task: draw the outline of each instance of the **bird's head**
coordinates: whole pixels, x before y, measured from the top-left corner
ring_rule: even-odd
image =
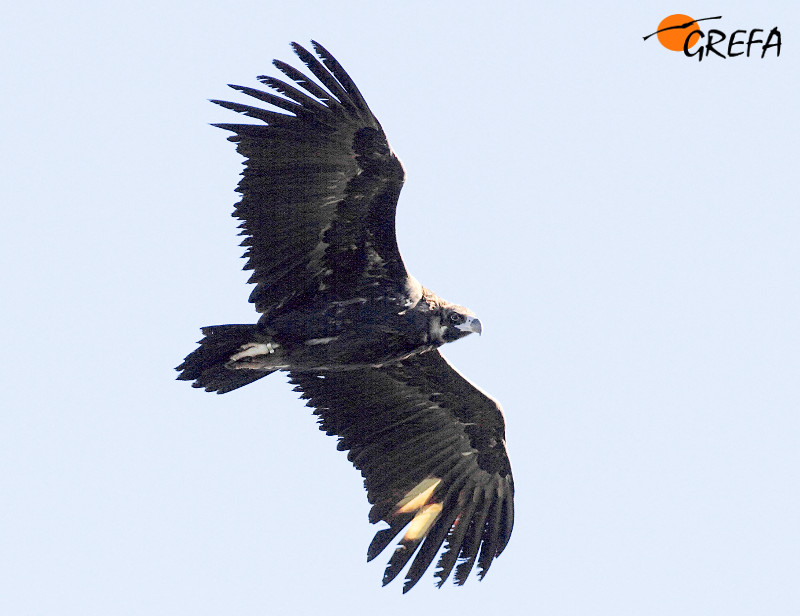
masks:
[[[467,308],[453,304],[441,303],[432,315],[430,325],[430,335],[432,340],[441,344],[457,340],[471,333],[481,334],[482,328],[480,320]]]

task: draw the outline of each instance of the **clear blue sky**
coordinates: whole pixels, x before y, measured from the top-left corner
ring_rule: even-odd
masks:
[[[797,615],[800,611],[800,224],[798,47],[800,10],[795,3],[588,3],[554,8],[553,3],[448,3],[278,2],[15,3],[0,20],[3,137],[0,144],[3,357],[0,450],[0,614],[14,616],[497,613],[516,615]],[[237,96],[225,83],[255,85],[275,57],[291,61],[290,41],[320,40],[345,65],[379,118],[409,174],[398,209],[400,246],[411,273],[437,293],[478,313],[485,331],[445,349],[450,361],[504,404],[517,491],[517,515],[511,543],[483,582],[435,591],[429,574],[405,597],[399,582],[380,588],[384,558],[365,564],[366,548],[374,532],[360,478],[280,375],[224,396],[209,395],[174,380],[173,368],[192,349],[201,325],[255,321],[231,212],[241,160],[223,132],[208,125],[236,117],[206,100]],[[724,18],[707,26],[726,30],[780,27],[784,42],[780,57],[689,60],[643,37],[672,12]]]

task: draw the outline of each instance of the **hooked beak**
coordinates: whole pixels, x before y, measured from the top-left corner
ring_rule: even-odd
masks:
[[[456,326],[456,328],[467,333],[476,333],[481,335],[482,331],[481,321],[476,317],[467,317],[465,322]]]

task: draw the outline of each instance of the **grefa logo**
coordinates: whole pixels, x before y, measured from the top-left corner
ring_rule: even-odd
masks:
[[[705,33],[698,24],[706,21],[722,19],[722,16],[695,19],[683,14],[673,14],[662,20],[655,32],[642,38],[646,41],[655,35],[662,46],[673,51],[682,51],[686,57],[696,57],[699,62],[705,57],[715,56],[724,59],[742,56],[762,59],[769,56],[779,57],[781,49],[781,34],[778,27],[772,27],[768,32],[763,28],[737,29],[729,34],[719,29],[710,29]]]

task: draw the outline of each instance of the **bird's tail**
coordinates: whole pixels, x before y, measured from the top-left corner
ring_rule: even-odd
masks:
[[[204,337],[199,342],[199,347],[187,356],[181,365],[176,368],[180,373],[177,380],[194,381],[191,386],[220,394],[234,390],[271,374],[275,369],[236,369],[234,356],[241,353],[242,349],[255,342],[258,336],[255,325],[243,324],[202,327]]]

